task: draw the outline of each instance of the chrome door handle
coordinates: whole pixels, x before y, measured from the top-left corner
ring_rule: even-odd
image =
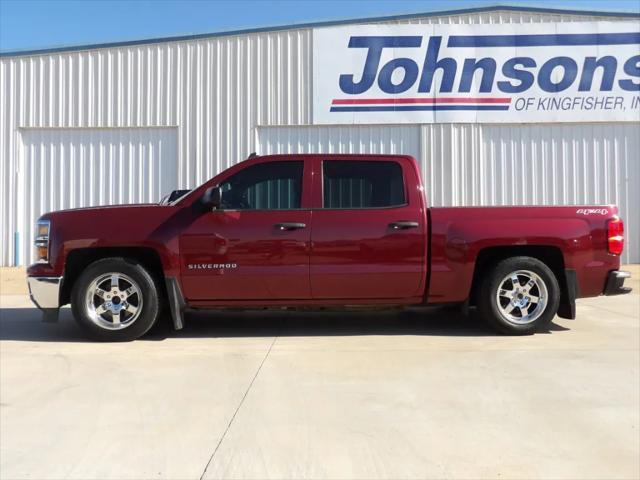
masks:
[[[393,222],[389,224],[389,227],[395,230],[402,230],[416,228],[420,227],[418,222],[406,221],[396,221],[398,222]]]
[[[284,223],[278,223],[274,225],[275,228],[281,231],[285,231],[302,229],[306,228],[306,224],[304,223],[290,222],[286,222]]]

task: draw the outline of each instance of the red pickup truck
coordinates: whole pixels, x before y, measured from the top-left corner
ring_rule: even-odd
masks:
[[[275,307],[284,308],[371,306],[375,307],[444,304],[474,305],[497,331],[509,334],[528,334],[546,327],[556,314],[564,318],[575,318],[575,298],[628,293],[623,284],[629,274],[618,270],[624,242],[623,225],[614,206],[429,208],[415,159],[406,155],[296,155],[252,156],[191,191],[178,191],[160,204],[97,207],[47,213],[38,220],[35,244],[38,261],[27,269],[31,299],[43,311],[45,320],[56,321],[59,307],[70,302],[76,322],[93,338],[110,341],[131,340],[145,334],[165,311],[178,329],[182,327],[186,309]]]

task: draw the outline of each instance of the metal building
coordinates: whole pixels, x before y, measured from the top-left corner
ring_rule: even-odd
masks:
[[[173,188],[192,188],[255,151],[261,154],[288,152],[410,153],[420,160],[430,203],[435,206],[600,204],[617,203],[627,223],[627,248],[624,261],[640,262],[640,115],[599,122],[585,114],[584,121],[494,123],[488,120],[468,122],[436,121],[425,123],[367,123],[333,124],[314,121],[314,52],[323,47],[313,42],[320,30],[354,25],[417,25],[428,29],[440,26],[527,25],[552,24],[562,32],[575,22],[632,23],[634,31],[640,32],[640,16],[634,14],[570,11],[513,7],[491,7],[465,10],[251,30],[184,37],[0,54],[0,265],[28,264],[32,258],[33,225],[38,216],[46,211],[102,204],[156,201]]]

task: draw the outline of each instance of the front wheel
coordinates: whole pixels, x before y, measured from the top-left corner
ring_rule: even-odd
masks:
[[[530,334],[545,327],[551,322],[559,307],[560,293],[558,282],[554,274],[546,264],[534,258],[522,256],[509,258],[498,263],[485,277],[481,285],[478,301],[478,307],[482,316],[487,320],[492,327],[501,333],[516,335],[523,335]]]
[[[154,280],[144,267],[135,261],[122,258],[105,258],[97,261],[88,266],[76,281],[72,290],[72,309],[74,317],[82,329],[92,338],[101,341],[131,341],[143,335],[156,323],[160,310],[158,289]]]

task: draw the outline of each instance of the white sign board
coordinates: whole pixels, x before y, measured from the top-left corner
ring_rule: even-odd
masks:
[[[380,123],[486,122],[490,123],[640,121],[640,22],[581,22],[577,23],[478,25],[353,25],[315,29],[313,40],[313,120],[315,124]]]

